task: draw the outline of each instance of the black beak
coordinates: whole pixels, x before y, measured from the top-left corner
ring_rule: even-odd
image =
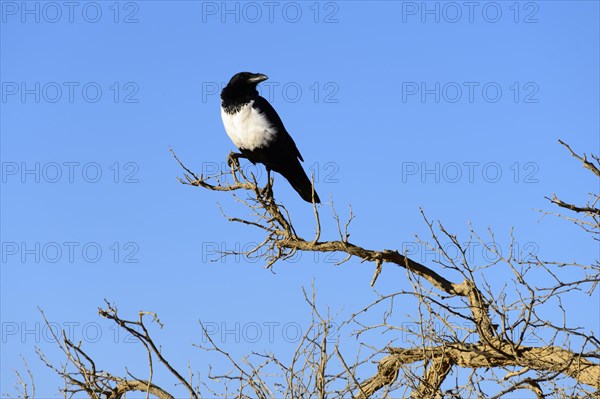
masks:
[[[251,83],[259,83],[268,79],[268,76],[267,76],[263,74],[253,74],[247,81]]]

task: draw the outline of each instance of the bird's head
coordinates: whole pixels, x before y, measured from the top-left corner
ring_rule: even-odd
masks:
[[[258,95],[257,84],[268,79],[266,75],[258,73],[242,72],[236,74],[232,77],[227,85],[223,90],[221,96],[223,99],[227,98],[234,99],[232,98],[240,99]]]

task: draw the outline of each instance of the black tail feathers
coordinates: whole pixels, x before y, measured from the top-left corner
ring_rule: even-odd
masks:
[[[294,172],[296,173],[286,173],[284,176],[289,182],[293,188],[297,191],[301,198],[307,202],[312,203],[313,201],[313,188],[310,180],[302,168],[302,167],[298,162],[298,168]],[[314,195],[314,199],[315,203],[321,203],[320,199],[318,195],[315,190]]]

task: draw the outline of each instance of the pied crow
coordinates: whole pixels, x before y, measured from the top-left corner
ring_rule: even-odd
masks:
[[[266,99],[260,96],[257,90],[257,84],[268,79],[267,75],[256,73],[242,72],[234,75],[221,93],[221,115],[224,127],[233,144],[242,152],[236,156],[249,159],[253,164],[260,163],[264,164],[269,177],[271,170],[279,173],[287,179],[291,185],[305,201],[312,202],[313,196],[312,184],[301,165],[299,161],[304,161],[294,141],[287,131],[276,111]],[[314,191],[314,199],[316,203],[320,203],[319,196]]]

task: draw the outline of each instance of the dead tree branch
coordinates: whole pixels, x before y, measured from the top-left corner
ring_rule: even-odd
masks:
[[[563,300],[568,294],[589,300],[600,281],[600,265],[558,261],[545,261],[529,250],[517,248],[511,231],[508,254],[499,250],[494,232],[485,238],[470,228],[468,239],[463,242],[440,223],[431,221],[421,212],[431,237],[426,240],[417,237],[419,243],[439,256],[428,266],[395,249],[372,249],[350,242],[349,226],[354,217],[352,210],[346,223],[342,223],[331,201],[331,207],[337,233],[328,239],[322,229],[321,206],[313,205],[316,232],[311,240],[297,233],[287,208],[276,200],[270,183],[262,188],[253,174],[243,173],[236,156],[229,155],[228,170],[209,176],[198,175],[183,164],[171,149],[175,159],[184,171],[179,183],[216,192],[228,192],[250,211],[250,217],[226,216],[229,221],[255,228],[263,237],[255,247],[241,253],[231,252],[222,255],[241,255],[263,260],[268,268],[301,252],[338,253],[346,255],[339,265],[352,259],[374,265],[372,286],[388,272],[400,270],[408,288],[396,292],[376,293],[377,299],[334,327],[333,317],[316,306],[315,294],[305,296],[313,318],[287,363],[271,352],[255,353],[238,360],[214,340],[204,325],[200,325],[206,344],[195,346],[227,361],[232,368],[224,373],[215,373],[209,366],[206,381],[193,382],[196,375],[189,370],[187,374],[176,369],[151,337],[151,328],[163,328],[157,316],[151,312],[140,312],[134,320],[121,318],[116,307],[107,302],[99,314],[136,339],[145,350],[149,367],[147,378],[139,378],[129,373],[123,377],[102,370],[83,346],[48,328],[67,362],[57,367],[38,349],[41,360],[64,380],[63,396],[117,399],[125,398],[129,392],[141,392],[162,399],[172,399],[181,395],[170,392],[155,381],[154,369],[160,367],[190,399],[201,399],[203,391],[212,397],[303,398],[352,397],[364,399],[376,397],[433,398],[500,398],[514,391],[526,389],[539,398],[600,398],[600,340],[593,331],[571,325]],[[599,193],[592,193],[585,205],[574,205],[554,197],[548,198],[552,204],[573,213],[560,216],[574,223],[596,239],[600,230]],[[340,332],[343,328],[354,328],[350,334],[359,346],[355,357],[344,354],[346,342],[331,342],[332,331]],[[599,157],[579,155],[566,144],[559,142],[595,176],[600,178]],[[467,255],[476,244],[492,256],[485,260],[473,260]],[[35,389],[16,373],[24,397],[33,399]],[[492,268],[505,271],[506,281],[491,281],[486,271]],[[470,373],[461,380],[452,378],[461,369]],[[447,243],[457,250],[457,257],[449,253]],[[398,301],[405,301],[409,306],[397,306]],[[398,320],[399,307],[404,312]],[[211,383],[221,384],[218,390]]]

